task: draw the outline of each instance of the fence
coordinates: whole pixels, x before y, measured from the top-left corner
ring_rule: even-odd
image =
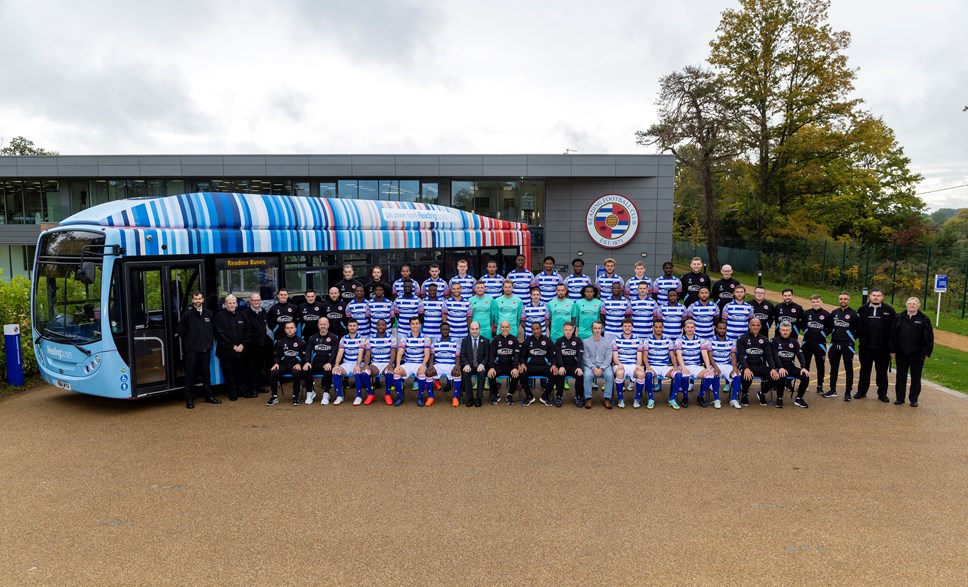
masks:
[[[902,303],[910,296],[920,296],[924,308],[933,295],[934,274],[947,274],[949,278],[948,292],[942,298],[942,312],[955,312],[965,319],[968,303],[968,247],[941,248],[926,246],[902,246],[895,244],[864,244],[852,242],[775,240],[729,240],[718,248],[719,263],[732,265],[735,271],[752,274],[762,270],[765,279],[775,282],[805,285],[826,289],[846,290],[859,293],[864,288],[880,287],[890,299],[890,304]],[[676,262],[686,262],[696,256],[708,260],[706,245],[677,240],[674,244],[674,258]]]

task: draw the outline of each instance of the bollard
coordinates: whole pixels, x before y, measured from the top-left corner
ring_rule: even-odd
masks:
[[[20,326],[16,324],[4,325],[5,348],[6,354],[7,384],[13,387],[20,387],[24,385],[23,361],[22,358],[21,345]]]

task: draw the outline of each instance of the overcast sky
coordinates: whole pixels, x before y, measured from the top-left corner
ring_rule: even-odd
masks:
[[[634,132],[654,122],[657,80],[666,73],[704,60],[722,10],[738,6],[736,0],[691,0],[687,2],[600,1],[463,1],[357,0],[349,2],[303,0],[245,1],[168,0],[164,2],[0,0],[0,139],[22,135],[63,154],[168,153],[561,153],[570,148],[582,153],[651,153],[634,143]],[[926,176],[919,193],[968,183],[968,62],[964,40],[968,3],[963,0],[881,1],[834,0],[830,17],[835,28],[851,31],[850,65],[859,68],[856,93],[895,130],[916,171]],[[968,206],[968,187],[924,195],[931,208]]]

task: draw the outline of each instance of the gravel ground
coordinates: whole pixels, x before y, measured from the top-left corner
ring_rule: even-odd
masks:
[[[174,397],[128,402],[87,397],[44,386],[0,400],[0,583],[5,585],[460,584],[966,585],[968,576],[963,550],[968,541],[965,489],[968,484],[968,400],[927,387],[918,408],[879,403],[875,397],[848,403],[807,393],[810,408],[687,409],[621,410],[505,406],[454,409],[444,400],[429,408],[406,405],[265,407],[265,397],[214,406],[198,402],[190,412]]]

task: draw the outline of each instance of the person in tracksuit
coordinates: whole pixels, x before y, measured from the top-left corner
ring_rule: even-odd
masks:
[[[304,372],[303,367],[307,346],[306,342],[296,336],[296,322],[286,322],[284,328],[284,336],[275,342],[274,349],[274,363],[270,370],[270,379],[271,395],[267,403],[268,407],[275,405],[279,402],[278,395],[281,376],[292,375],[292,404],[296,406],[300,405],[300,390],[304,384]]]
[[[792,327],[788,322],[780,325],[778,335],[772,339],[771,344],[775,362],[780,382],[784,381],[787,376],[796,378],[799,382],[794,403],[797,407],[808,408],[807,404],[803,398],[809,383],[810,376],[805,357],[797,338],[792,336]],[[777,395],[775,407],[783,408],[783,385],[777,385]]]
[[[895,387],[896,395],[895,405],[904,405],[907,388],[908,371],[910,371],[911,379],[909,399],[911,407],[917,407],[921,388],[921,377],[924,361],[932,355],[934,340],[933,328],[927,316],[919,310],[921,301],[914,296],[906,301],[906,311],[894,319],[890,342],[891,357],[895,358],[897,367]]]
[[[304,366],[304,384],[306,392],[305,405],[312,405],[316,395],[314,387],[315,383],[314,375],[321,375],[320,384],[322,393],[321,405],[327,405],[330,400],[330,394],[333,384],[333,369],[337,365],[336,360],[339,348],[339,337],[334,333],[330,331],[330,320],[325,317],[320,317],[317,322],[317,333],[311,336],[308,341]]]
[[[749,405],[748,392],[754,377],[761,377],[761,386],[758,396],[760,405],[767,405],[766,392],[778,385],[779,376],[776,363],[770,342],[766,333],[761,332],[761,324],[759,320],[754,318],[749,321],[749,331],[741,336],[736,341],[736,359],[742,375],[741,392],[741,405]],[[782,391],[782,383],[779,387]]]
[[[277,341],[285,337],[285,324],[290,323],[296,323],[300,315],[300,311],[298,307],[289,302],[289,295],[286,288],[280,288],[277,294],[278,303],[274,305],[269,309],[267,317],[267,323],[269,328],[273,333],[274,340]]]
[[[542,403],[549,405],[552,385],[556,378],[552,372],[554,364],[554,344],[549,337],[543,334],[545,323],[536,321],[531,324],[531,336],[526,337],[521,347],[519,373],[526,379],[530,377],[543,377],[542,388]],[[534,403],[535,397],[527,382],[524,386],[525,395],[520,404],[526,406]]]
[[[488,376],[488,384],[491,391],[490,402],[492,406],[499,402],[499,384],[497,380],[498,376],[508,376],[510,380],[507,395],[507,404],[511,406],[514,402],[514,394],[518,384],[519,372],[518,368],[521,345],[517,337],[510,334],[511,326],[509,320],[502,320],[499,326],[499,333],[489,342],[490,352]]]
[[[822,307],[822,299],[819,294],[815,294],[811,296],[811,308],[805,311],[803,316],[803,341],[801,348],[806,360],[805,367],[809,372],[812,360],[816,359],[817,371],[817,394],[824,394],[823,386],[825,378],[825,362],[827,351],[827,340],[832,328],[831,314]]]
[[[849,307],[850,297],[847,292],[841,292],[838,299],[839,306],[831,314],[832,329],[831,334],[831,340],[828,356],[830,364],[830,377],[829,390],[822,396],[828,398],[834,398],[838,396],[836,391],[841,360],[843,360],[846,382],[845,401],[851,401],[853,392],[855,343],[859,335],[860,323],[860,318],[857,312]]]
[[[246,390],[245,378],[248,370],[245,361],[245,349],[250,343],[252,336],[248,321],[242,311],[237,310],[238,302],[236,296],[229,294],[224,301],[224,309],[215,316],[215,330],[216,354],[220,361],[226,385],[229,392],[229,401],[236,401],[240,395],[247,397],[255,397]]]
[[[881,289],[875,288],[870,291],[869,302],[861,306],[858,311],[860,318],[860,340],[859,349],[860,371],[858,379],[858,391],[853,397],[859,399],[866,397],[870,387],[871,371],[873,367],[875,374],[876,392],[880,401],[888,403],[888,371],[890,360],[890,337],[896,313],[892,307],[884,302],[884,295]]]
[[[584,364],[584,342],[575,335],[576,328],[573,322],[565,322],[562,327],[563,335],[555,342],[554,357],[554,365],[551,372],[555,376],[554,383],[555,398],[552,404],[556,407],[561,407],[563,403],[565,377],[574,377],[576,384],[576,395],[581,395],[579,382],[583,382],[584,372],[582,368]],[[552,405],[550,402],[544,405]]]
[[[213,321],[212,313],[204,307],[204,295],[196,290],[192,295],[193,306],[183,313],[176,328],[176,333],[182,341],[183,358],[185,375],[184,396],[187,409],[194,409],[194,389],[196,377],[201,376],[203,389],[206,403],[218,404],[222,403],[214,395],[210,386],[210,353],[214,342]]]

